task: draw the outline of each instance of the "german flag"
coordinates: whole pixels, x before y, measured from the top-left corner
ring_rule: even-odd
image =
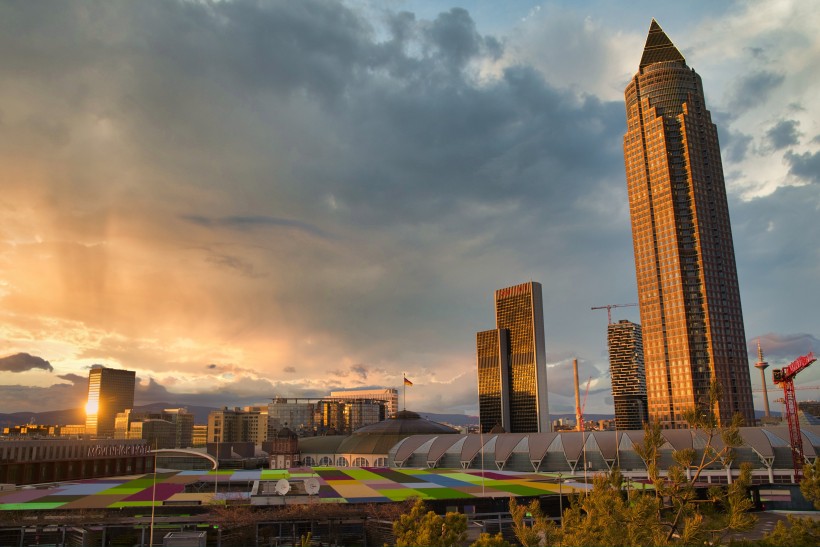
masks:
[[[405,386],[413,386],[413,384],[410,380],[405,377],[404,377],[403,381]]]

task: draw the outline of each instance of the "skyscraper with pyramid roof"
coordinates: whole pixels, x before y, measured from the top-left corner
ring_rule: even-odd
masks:
[[[632,229],[637,285],[643,336],[649,415],[667,427],[684,427],[683,412],[696,408],[704,410],[711,380],[717,379],[723,390],[717,417],[725,424],[735,412],[742,415],[747,425],[755,424],[748,359],[729,213],[717,129],[705,104],[702,80],[656,22],[652,21],[638,70],[625,90],[627,129],[623,143]]]

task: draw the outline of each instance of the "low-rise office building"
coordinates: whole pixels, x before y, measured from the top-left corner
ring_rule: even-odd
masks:
[[[58,439],[24,440],[0,440],[0,482],[21,485],[146,473],[153,470],[153,460],[148,444],[142,440],[114,440],[110,439],[90,440]]]
[[[145,439],[152,448],[168,449],[173,448],[188,448],[193,446],[193,440],[194,416],[182,408],[165,409],[160,412],[135,412],[132,408],[116,414],[114,435],[114,439]]]

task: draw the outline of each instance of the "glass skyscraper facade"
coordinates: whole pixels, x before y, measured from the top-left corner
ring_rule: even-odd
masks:
[[[536,282],[530,282],[495,291],[496,330],[477,333],[477,362],[479,377],[479,394],[480,412],[489,412],[480,416],[482,430],[493,428],[500,415],[505,431],[513,433],[548,432],[550,424],[548,406],[542,294],[541,285]],[[509,416],[508,422],[504,424],[504,416]],[[505,389],[509,395],[505,404]],[[501,400],[500,405],[494,401]]]
[[[476,337],[477,349],[477,359],[479,394],[479,411],[481,432],[486,433],[497,425],[507,430],[511,427],[509,412],[510,408],[509,401],[509,331],[505,329],[494,329],[477,333]]]
[[[135,371],[124,370],[107,368],[99,365],[94,365],[89,372],[88,393],[86,408],[86,434],[92,437],[103,438],[114,438],[115,428],[115,422],[117,414],[133,407],[134,403],[135,377]]]
[[[639,69],[625,90],[627,129],[623,143],[633,239],[637,285],[643,335],[649,414],[666,427],[684,427],[682,412],[705,404],[712,378],[721,384],[723,393],[717,409],[719,419],[724,423],[739,412],[748,424],[755,424],[743,321],[730,222],[717,130],[705,103],[701,77],[692,70],[656,21],[652,21]]]

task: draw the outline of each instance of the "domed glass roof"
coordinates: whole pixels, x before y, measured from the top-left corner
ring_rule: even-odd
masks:
[[[392,447],[403,439],[413,435],[439,434],[459,434],[457,430],[442,424],[422,418],[418,413],[403,410],[383,421],[365,426],[360,428],[348,436],[305,437],[299,439],[299,447],[302,453],[357,454],[387,454]]]
[[[428,434],[453,434],[458,433],[457,429],[429,420],[423,418],[418,414],[412,411],[402,410],[389,418],[380,422],[362,427],[355,431],[352,435],[403,435]]]

